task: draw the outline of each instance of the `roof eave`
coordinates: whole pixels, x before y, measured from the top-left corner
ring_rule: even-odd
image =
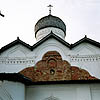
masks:
[[[32,50],[47,40],[51,38],[54,38],[69,48],[70,48],[70,44],[68,43],[64,40],[58,36],[56,35],[51,31],[51,33],[50,33],[42,39],[32,46]]]
[[[71,49],[72,49],[82,43],[87,43],[91,44],[100,48],[100,43],[95,41],[96,40],[93,40],[89,38],[88,39],[85,35],[85,37],[81,39],[73,44],[71,44]]]
[[[33,82],[28,78],[19,73],[0,73],[0,80],[3,81],[5,80],[9,81],[18,82],[22,83],[26,85],[44,85],[57,84],[96,84],[94,83],[99,84],[100,84],[100,80],[99,79],[97,80],[65,80],[61,81],[63,80],[55,81],[43,81]]]
[[[0,49],[0,53],[2,53],[8,49],[18,44],[20,44],[26,47],[31,50],[31,46],[28,44],[27,44],[18,38],[16,40],[8,44]]]

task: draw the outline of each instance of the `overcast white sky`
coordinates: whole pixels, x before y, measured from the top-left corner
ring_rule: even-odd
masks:
[[[42,17],[48,15],[49,12],[47,7],[50,3],[51,4],[55,7],[52,8],[52,15],[60,17],[65,23],[66,25],[66,41],[69,43],[74,43],[85,36],[86,35],[90,38],[96,41],[100,42],[100,0],[0,0],[0,8],[1,12],[6,16],[4,18],[0,16],[0,48],[15,40],[18,37],[25,42],[31,45],[32,45],[35,43],[36,43],[34,32],[34,27],[36,22]]]

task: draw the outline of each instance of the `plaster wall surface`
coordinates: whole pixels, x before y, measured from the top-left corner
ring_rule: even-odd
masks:
[[[49,98],[52,98],[52,100],[99,100],[100,98],[100,84],[94,84],[96,85],[92,84],[62,84],[58,85],[44,85],[34,86],[30,86],[26,87],[26,100],[50,100]],[[55,98],[57,99],[54,99]]]
[[[51,33],[51,31],[61,38],[64,39],[65,39],[65,34],[61,29],[52,27],[49,27],[42,29],[37,32],[36,35],[36,40],[38,41],[45,37],[47,35]]]
[[[44,54],[49,51],[58,51],[61,55],[63,59],[67,59],[68,61],[68,58],[66,56],[67,53],[65,53],[69,51],[69,48],[66,47],[56,40],[54,39],[50,39],[46,41],[34,49],[33,51],[29,50],[21,45],[18,45],[19,48],[16,47],[18,46],[15,46],[11,48],[8,50],[7,50],[1,54],[0,59],[0,70],[1,68],[0,72],[8,72],[12,73],[14,72],[18,72],[27,67],[33,66],[40,60],[41,60]]]
[[[0,100],[25,100],[25,87],[22,83],[7,81],[2,81],[4,82],[0,81]]]
[[[92,75],[98,78],[100,78],[100,60],[100,49],[97,47],[88,43],[81,43],[81,44],[77,46],[72,49],[70,49],[66,46],[61,43],[57,40],[53,38],[51,38],[47,40],[40,45],[33,49],[33,51],[32,51],[25,47],[19,44],[20,45],[15,45],[15,46],[7,50],[0,55],[0,72],[4,72],[11,73],[18,72],[27,67],[34,66],[37,62],[41,60],[44,54],[49,51],[55,51],[59,52],[62,57],[63,60],[67,60],[71,65],[72,66],[76,66],[80,68],[85,69]]]
[[[98,78],[100,78],[100,73],[99,75],[100,71],[100,65],[99,67],[100,63],[100,49],[97,47],[88,43],[83,43],[79,45],[71,50],[72,51],[71,54],[70,61],[72,66],[79,66],[77,67],[82,68],[86,70],[92,75]]]
[[[26,56],[32,51],[27,48],[19,44],[17,45],[16,45],[3,52],[0,56],[0,72],[3,73],[3,72],[10,73],[18,72],[23,69],[29,66],[33,66],[34,64],[34,53],[33,51],[32,56]]]
[[[92,100],[99,100],[100,98],[100,88],[99,84],[92,84],[91,87],[91,96]]]

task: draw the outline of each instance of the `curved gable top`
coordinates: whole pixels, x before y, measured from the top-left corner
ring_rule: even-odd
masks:
[[[56,35],[51,31],[52,32],[45,37],[36,43],[32,46],[31,46],[28,44],[19,39],[19,37],[14,41],[5,46],[0,49],[0,53],[1,53],[10,48],[18,44],[20,44],[31,50],[31,51],[35,49],[33,48],[35,48],[40,45],[44,42],[50,38],[54,38],[55,39],[67,47],[71,49],[72,49],[82,43],[88,43],[93,45],[99,48],[100,48],[100,43],[95,41],[96,40],[93,40],[89,38],[86,37],[88,36],[86,36],[73,44],[70,44],[68,43],[64,40],[58,36]]]
[[[82,43],[87,43],[91,44],[100,48],[100,43],[96,41],[89,38],[87,38],[86,34],[84,38],[83,38],[71,45],[71,48],[73,48],[77,46]]]
[[[0,49],[0,53],[1,53],[14,46],[18,44],[20,44],[31,50],[31,46],[28,44],[27,44],[21,40],[20,40],[18,36],[17,39],[14,41],[8,44]]]
[[[58,36],[56,35],[51,31],[51,33],[50,33],[45,37],[32,46],[32,50],[43,43],[44,42],[50,38],[54,38],[55,39],[66,46],[66,47],[70,48],[70,44],[68,43],[64,40]]]

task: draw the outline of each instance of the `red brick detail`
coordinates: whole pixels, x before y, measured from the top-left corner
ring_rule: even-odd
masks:
[[[63,60],[62,59],[61,55],[56,51],[50,51],[45,54],[44,55],[41,61],[37,62],[35,66],[34,67],[30,67],[26,68],[23,70],[18,73],[20,73],[27,77],[29,77],[33,82],[42,81],[54,81],[69,80],[93,80],[98,78],[96,78],[91,76],[87,71],[83,69],[79,69],[78,67],[72,66],[67,61]]]

